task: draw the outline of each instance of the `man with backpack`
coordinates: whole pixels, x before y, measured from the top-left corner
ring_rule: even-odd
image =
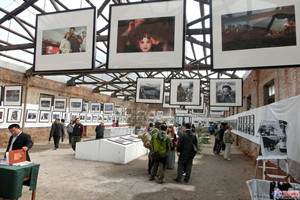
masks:
[[[152,154],[153,165],[151,169],[151,173],[149,178],[150,182],[154,180],[155,175],[158,175],[157,183],[163,183],[164,181],[164,174],[166,166],[167,157],[171,149],[172,145],[172,141],[171,139],[166,132],[167,128],[167,126],[165,125],[161,125],[161,130],[153,135],[151,139],[151,146],[153,151]]]

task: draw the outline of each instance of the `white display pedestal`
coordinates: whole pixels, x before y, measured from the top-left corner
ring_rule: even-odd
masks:
[[[147,154],[147,149],[143,145],[142,141],[137,142],[133,142],[130,144],[124,145],[105,139],[99,140],[93,140],[81,142],[76,143],[76,147],[75,158],[77,159],[109,162],[121,164],[126,164],[131,161],[136,159],[141,156]]]
[[[105,128],[104,133],[104,138],[106,138],[122,136],[134,134],[134,127],[108,127],[110,128]]]

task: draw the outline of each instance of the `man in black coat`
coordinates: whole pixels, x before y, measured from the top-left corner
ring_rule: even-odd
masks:
[[[27,162],[28,161],[30,161],[30,158],[28,152],[32,147],[33,145],[33,143],[31,139],[31,136],[25,133],[23,133],[18,124],[11,124],[8,128],[9,130],[12,135],[9,139],[9,142],[7,147],[6,152],[14,150],[23,149],[26,153]]]
[[[53,136],[54,142],[54,149],[56,150],[59,146],[59,142],[60,138],[64,133],[64,128],[62,124],[60,123],[60,119],[55,119],[55,121],[52,125],[50,132],[50,136]]]
[[[95,133],[96,131],[96,139],[102,139],[104,136],[104,131],[105,127],[104,126],[104,122],[101,122],[100,125],[96,126]]]
[[[177,155],[179,156],[178,163],[177,177],[173,179],[174,181],[179,182],[180,182],[183,174],[183,169],[187,170],[186,171],[186,174],[184,180],[187,183],[189,181],[191,173],[193,160],[198,150],[198,141],[196,136],[195,133],[193,133],[191,129],[191,124],[187,123],[183,125],[182,130],[183,132],[182,137],[179,138],[177,149]]]

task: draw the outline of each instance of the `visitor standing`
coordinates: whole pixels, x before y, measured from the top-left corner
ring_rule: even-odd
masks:
[[[73,129],[74,125],[74,121],[72,120],[70,120],[70,122],[67,126],[67,131],[69,138],[69,144],[71,144],[72,138]]]
[[[72,148],[75,152],[76,148],[76,143],[81,141],[82,136],[83,138],[84,132],[84,127],[81,123],[79,118],[76,118],[75,120],[75,124],[73,129],[72,138]]]
[[[167,158],[166,170],[167,169],[174,169],[175,159],[175,148],[177,145],[177,139],[174,128],[173,126],[169,126],[167,130],[167,133],[170,138],[171,138],[173,146],[172,144],[172,146],[169,154]]]
[[[66,136],[65,133],[65,120],[63,119],[61,119],[61,123],[63,128],[62,137],[62,143],[64,143],[64,140]]]
[[[60,123],[60,119],[55,119],[54,123],[52,124],[50,132],[50,136],[53,136],[54,142],[54,149],[57,150],[55,149],[59,148],[59,143],[60,137],[62,137],[63,132],[64,132],[62,124]]]
[[[96,134],[96,139],[102,139],[104,136],[104,131],[105,127],[104,126],[104,122],[101,122],[100,125],[96,126],[95,130]]]
[[[232,127],[230,126],[228,126],[227,129],[224,134],[223,141],[224,142],[226,146],[224,155],[224,159],[231,161],[229,160],[231,160],[230,156],[231,150],[231,146],[234,140],[232,137],[231,133]]]

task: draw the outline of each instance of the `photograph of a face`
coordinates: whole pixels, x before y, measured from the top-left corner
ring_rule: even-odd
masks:
[[[85,26],[78,26],[74,27],[69,27],[61,28],[57,29],[43,30],[42,35],[42,46],[41,50],[42,55],[60,54],[75,53],[85,52],[86,50],[86,45],[87,27]]]
[[[172,69],[170,68],[176,69],[183,68],[184,45],[185,35],[184,37],[185,19],[185,0],[175,0],[172,1],[144,2],[128,4],[116,4],[110,6],[109,48],[108,51],[108,69],[113,69],[117,70],[124,69],[128,70],[135,69]]]
[[[19,123],[21,120],[22,109],[8,109],[7,119],[7,123]]]
[[[82,112],[83,99],[79,98],[70,98],[70,112]]]
[[[55,98],[54,101],[54,111],[65,111],[66,109],[66,101],[68,100],[61,98]]]
[[[200,95],[200,79],[171,79],[170,101],[170,104],[181,105],[191,105],[200,106],[201,102]]]
[[[4,108],[0,108],[0,123],[3,123],[4,122],[4,118],[5,110]]]
[[[242,106],[242,79],[210,79],[210,106],[213,107],[227,107],[238,106]]]
[[[38,110],[27,110],[26,116],[26,120],[24,121],[29,122],[37,122],[38,114]]]
[[[118,34],[117,49],[117,53],[143,52],[170,51],[174,51],[174,36],[175,16],[170,17],[148,18],[144,18],[125,20],[118,20]]]
[[[222,15],[222,51],[238,50],[247,49],[266,48],[271,47],[292,46],[296,46],[296,31],[295,12],[295,8],[294,4],[289,6],[276,7],[270,8],[257,10],[253,10],[245,12],[232,13],[224,15]]]
[[[22,86],[5,86],[4,89],[4,106],[20,106],[22,103]]]
[[[164,79],[158,78],[138,78],[137,81],[136,101],[136,102],[147,103],[162,103],[163,101],[163,93],[164,83]]]
[[[101,106],[101,104],[99,103],[91,103],[91,112],[100,112]]]
[[[114,111],[114,103],[104,103],[104,107],[103,112],[106,113],[113,113]]]

